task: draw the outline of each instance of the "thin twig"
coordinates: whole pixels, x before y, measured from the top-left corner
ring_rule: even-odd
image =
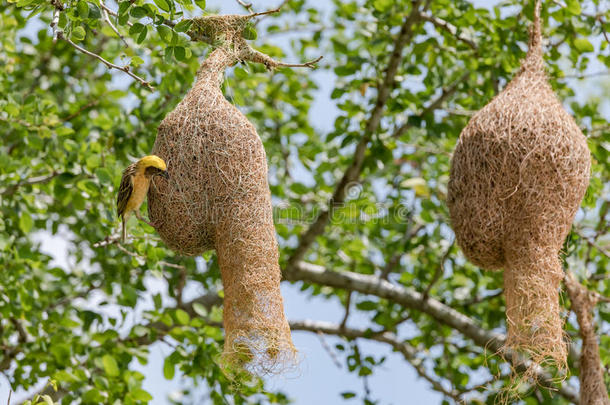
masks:
[[[112,63],[108,61],[99,55],[85,49],[64,36],[62,32],[58,32],[58,38],[62,39],[67,42],[76,49],[81,52],[97,59],[103,63],[109,68],[119,70],[124,72],[142,84],[150,90],[154,90],[154,87],[147,81],[142,78],[131,72],[129,66],[120,66]]]
[[[454,238],[443,255],[440,260],[440,265],[436,267],[435,272],[432,279],[423,293],[423,298],[421,299],[427,300],[429,296],[429,293],[434,285],[440,278],[445,272],[445,261],[447,260],[450,253],[455,242]]]
[[[390,273],[392,273],[398,264],[400,259],[407,253],[401,252],[393,255],[388,261],[382,271],[380,275],[380,279],[387,280]],[[401,241],[401,244],[405,244],[419,232],[424,226],[423,224],[420,224],[416,226],[410,226],[405,233]]]
[[[460,85],[467,79],[471,72],[464,72],[461,76],[447,87],[443,88],[440,95],[418,114],[417,113],[417,117],[422,118],[438,109],[451,95],[456,92]],[[400,126],[392,135],[393,138],[398,138],[402,136],[405,132],[413,126],[412,124],[407,121],[407,122]]]
[[[10,320],[17,332],[19,337],[18,340],[20,344],[27,343],[29,340],[29,336],[25,329],[19,320],[15,318],[10,318]]]
[[[102,9],[102,13],[106,22],[117,35],[122,41],[125,45],[127,47],[129,47],[124,37],[118,30],[112,22],[109,17],[107,10],[103,7]]]
[[[432,385],[433,389],[442,393],[455,400],[460,397],[461,392],[454,390],[448,390],[444,388],[440,382],[429,375],[422,363],[421,359],[417,358],[417,350],[413,346],[401,341],[396,335],[390,332],[383,331],[379,333],[370,334],[370,330],[361,330],[349,328],[341,329],[338,325],[322,321],[305,320],[301,321],[290,321],[291,330],[311,331],[319,335],[324,334],[340,336],[350,339],[356,339],[360,338],[369,339],[383,343],[389,344],[395,350],[402,354],[406,361],[412,365],[418,374]]]
[[[53,17],[50,25],[52,29],[53,35],[53,42],[57,42],[58,34],[59,32],[57,28],[59,21],[60,14],[60,10],[56,7],[53,12]]]
[[[606,76],[610,75],[610,70],[605,70],[603,71],[599,71],[586,74],[584,73],[577,73],[565,75],[561,77],[558,77],[558,79],[566,79],[571,78],[580,79],[584,79],[593,77]]]
[[[319,56],[319,57],[313,60],[300,64],[291,64],[282,62],[278,62],[278,66],[281,67],[305,67],[313,69],[315,69],[318,62],[323,59],[323,56]]]
[[[322,332],[318,331],[317,330],[317,335],[323,348],[328,354],[331,359],[336,366],[337,368],[341,369],[341,363],[336,355],[326,341]]]
[[[450,108],[446,108],[442,110],[445,111],[450,114],[454,115],[469,116],[473,116],[477,111],[470,110],[456,109]]]
[[[600,23],[602,33],[609,45],[610,43],[610,39],[607,32],[604,27],[605,22],[600,14],[597,19]]]
[[[129,250],[122,245],[120,235],[114,235],[112,236],[108,236],[102,240],[93,244],[92,247],[96,248],[101,247],[112,245],[116,245],[120,250],[129,255],[146,261],[146,257],[143,256]],[[186,266],[181,265],[165,261],[159,261],[156,263],[162,266],[174,268],[184,270],[186,270]]]
[[[578,229],[574,229],[574,232],[578,235],[586,242],[601,253],[608,258],[610,258],[610,251],[607,250],[603,247],[598,244],[593,240],[587,237]]]
[[[437,27],[442,29],[449,33],[453,36],[458,40],[463,42],[473,49],[478,51],[478,46],[474,40],[469,36],[459,32],[459,28],[449,22],[435,16],[427,12],[423,12],[420,14],[422,19],[431,23]]]
[[[492,294],[485,296],[476,295],[476,296],[468,301],[458,302],[457,304],[460,306],[467,306],[477,304],[481,302],[496,298],[502,295],[504,291],[505,290],[501,289],[500,290]]]
[[[236,0],[241,6],[245,8],[248,12],[253,13],[252,6],[253,6],[252,3],[247,3],[242,0]]]
[[[349,316],[351,304],[351,300],[353,292],[353,291],[349,290],[346,298],[345,309],[345,314],[340,324],[340,328],[343,329],[346,327],[346,324]]]
[[[75,112],[63,118],[63,121],[69,121],[71,120],[87,109],[98,104],[100,100],[98,99],[94,99],[89,102],[85,105],[81,107]]]
[[[264,65],[268,70],[272,70],[278,67],[305,67],[313,69],[317,68],[316,67],[316,63],[320,61],[323,57],[323,55],[311,61],[306,62],[301,64],[292,64],[279,61],[272,58],[267,55],[252,48],[248,44],[247,52],[243,56],[243,60],[247,60],[254,63],[259,63]]]
[[[0,195],[7,196],[13,195],[19,187],[46,183],[63,173],[61,172],[53,171],[51,174],[34,177],[28,178],[30,179],[23,180],[15,184],[8,187],[0,192]]]
[[[106,12],[115,17],[118,17],[118,13],[114,11],[109,8],[103,3],[101,3],[101,6]],[[127,25],[131,27],[134,24],[128,21],[127,20]]]
[[[280,11],[280,7],[274,9],[261,12],[253,13],[252,13],[247,17],[252,18],[253,18],[266,15],[278,13]]]

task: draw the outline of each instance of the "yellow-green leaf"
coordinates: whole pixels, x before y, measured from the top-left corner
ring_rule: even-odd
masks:
[[[154,0],[154,2],[158,7],[167,12],[171,11],[170,10],[170,7],[166,0]]]
[[[72,32],[72,39],[79,41],[85,40],[84,39],[86,35],[86,32],[84,28],[80,26],[76,27],[75,27]]]
[[[179,310],[176,310],[176,318],[179,323],[183,325],[187,325],[190,320],[188,313],[181,309],[177,309]]]
[[[25,212],[23,213],[22,213],[19,219],[19,226],[21,230],[25,233],[29,233],[33,226],[33,220],[29,213]]]
[[[103,366],[106,373],[110,376],[118,376],[119,374],[119,370],[118,365],[115,359],[110,355],[107,354],[103,356],[102,361]]]
[[[574,45],[578,51],[582,53],[587,52],[591,52],[595,51],[593,46],[587,39],[583,38],[578,38],[574,40]]]

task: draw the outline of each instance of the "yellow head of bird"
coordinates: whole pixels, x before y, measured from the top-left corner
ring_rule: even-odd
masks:
[[[167,170],[167,167],[165,161],[159,157],[155,155],[150,155],[144,157],[139,160],[137,164],[138,166],[143,168],[154,167],[160,170],[165,171]]]

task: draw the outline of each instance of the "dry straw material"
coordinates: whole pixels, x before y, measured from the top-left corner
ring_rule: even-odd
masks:
[[[280,285],[281,274],[278,262],[278,249],[272,215],[271,197],[268,184],[266,154],[255,128],[241,112],[225,99],[221,89],[225,69],[240,61],[248,60],[263,63],[269,68],[286,65],[252,49],[241,36],[250,16],[227,15],[204,17],[193,21],[190,37],[213,43],[216,47],[201,64],[193,87],[176,107],[160,124],[152,152],[166,160],[171,181],[158,184],[148,192],[149,214],[164,242],[173,250],[184,255],[196,255],[213,248],[217,252],[224,289],[224,326],[226,335],[223,362],[233,370],[246,369],[257,374],[280,372],[294,363],[296,352],[291,340],[290,330],[284,314]]]
[[[588,185],[590,168],[590,155],[585,137],[573,119],[564,109],[549,85],[545,72],[541,46],[540,5],[538,1],[533,27],[530,32],[529,51],[519,71],[505,89],[475,115],[461,133],[451,163],[448,199],[451,221],[459,245],[470,261],[486,269],[504,269],[504,282],[508,331],[507,346],[530,358],[537,365],[551,364],[563,368],[566,363],[567,346],[563,335],[558,293],[563,274],[559,252]]]

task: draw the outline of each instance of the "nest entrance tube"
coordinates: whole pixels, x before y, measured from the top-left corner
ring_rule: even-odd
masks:
[[[221,90],[225,69],[240,61],[246,60],[263,63],[269,68],[288,66],[252,49],[240,35],[251,16],[228,15],[203,17],[192,21],[191,38],[205,38],[220,45],[208,55],[198,70],[196,83],[174,110],[167,115],[159,126],[153,152],[166,161],[171,180],[150,188],[148,199],[149,215],[162,239],[172,250],[185,255],[197,255],[212,248],[217,251],[224,289],[224,318],[225,340],[223,363],[231,371],[247,370],[256,374],[279,373],[296,363],[296,353],[284,312],[280,287],[281,273],[278,262],[279,255],[272,215],[271,197],[268,183],[266,154],[255,128],[239,110],[226,100]],[[313,67],[311,63],[303,65]]]
[[[474,115],[460,135],[451,163],[447,201],[453,229],[461,249],[471,262],[489,270],[504,269],[504,283],[508,334],[506,347],[528,357],[536,365],[553,365],[565,369],[567,352],[559,309],[559,287],[564,275],[559,258],[559,252],[588,185],[591,161],[586,139],[573,119],[563,108],[549,84],[545,73],[541,47],[540,2],[537,2],[533,28],[530,32],[529,51],[518,73],[500,94]]]

